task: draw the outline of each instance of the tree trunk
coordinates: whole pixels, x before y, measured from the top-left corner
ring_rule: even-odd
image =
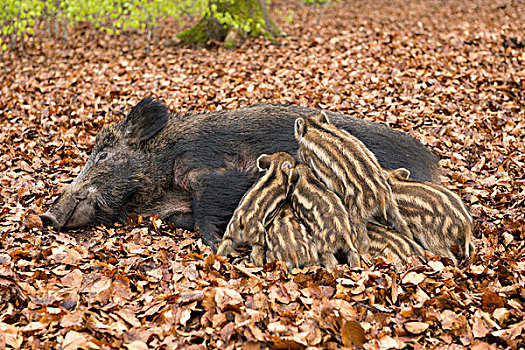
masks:
[[[265,0],[210,0],[208,13],[193,27],[178,34],[177,37],[182,44],[205,44],[209,42],[224,42],[225,47],[232,47],[249,37],[257,37],[261,35],[271,40],[280,35],[280,29],[274,24],[269,15],[265,4]]]

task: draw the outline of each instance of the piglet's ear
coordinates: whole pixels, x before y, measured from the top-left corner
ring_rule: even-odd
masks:
[[[303,137],[306,131],[306,127],[305,122],[303,118],[297,118],[295,121],[294,132],[295,130],[295,135],[299,137]]]
[[[410,171],[407,169],[403,168],[399,168],[392,171],[395,177],[399,179],[405,180],[409,178],[410,174]]]
[[[132,140],[140,142],[148,140],[165,127],[170,117],[169,111],[163,103],[151,97],[142,100],[133,108],[124,121],[126,136]]]
[[[263,171],[269,169],[271,164],[271,162],[270,157],[266,154],[262,154],[257,160],[257,166],[259,170],[259,171]]]
[[[330,124],[328,117],[324,111],[321,111],[319,114],[312,118],[315,120],[319,122],[319,123]]]
[[[290,177],[293,167],[292,163],[288,162],[290,161],[286,161],[282,163],[281,168],[281,169],[287,177]]]

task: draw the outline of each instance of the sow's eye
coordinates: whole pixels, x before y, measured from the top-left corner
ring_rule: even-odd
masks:
[[[104,161],[106,158],[107,160],[108,153],[106,152],[102,152],[98,154],[96,159],[96,163]]]

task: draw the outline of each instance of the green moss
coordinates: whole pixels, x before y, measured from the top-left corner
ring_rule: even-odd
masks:
[[[182,43],[187,43],[204,44],[208,41],[207,37],[206,28],[206,23],[207,18],[203,18],[194,26],[178,34],[177,37]]]
[[[280,30],[273,22],[269,16],[266,9],[259,0],[217,0],[210,3],[209,11],[194,27],[182,32],[177,36],[182,43],[193,44],[203,44],[211,40],[224,42],[226,47],[234,47],[238,41],[244,40],[247,36],[254,37],[263,36],[271,40],[273,40],[281,34]],[[232,30],[234,35],[229,35]]]

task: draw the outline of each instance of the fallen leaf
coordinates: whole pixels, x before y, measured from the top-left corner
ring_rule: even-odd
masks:
[[[411,271],[407,273],[406,273],[401,280],[401,284],[412,284],[417,285],[422,282],[425,278],[424,274],[413,272],[415,271]]]
[[[489,291],[486,291],[482,296],[482,307],[484,311],[492,312],[493,311],[497,308],[501,308],[505,306],[506,302],[505,298],[504,298],[493,292]]]
[[[364,330],[362,326],[357,321],[353,320],[348,320],[344,325],[342,329],[341,335],[343,344],[345,347],[358,346],[363,346],[366,342],[366,335]]]
[[[145,343],[141,341],[137,340],[134,341],[128,344],[124,344],[125,347],[130,350],[145,350],[149,349],[148,345]]]
[[[413,334],[420,334],[424,332],[429,328],[429,324],[422,322],[417,322],[413,321],[415,322],[405,322],[404,325],[405,329],[409,332]]]

